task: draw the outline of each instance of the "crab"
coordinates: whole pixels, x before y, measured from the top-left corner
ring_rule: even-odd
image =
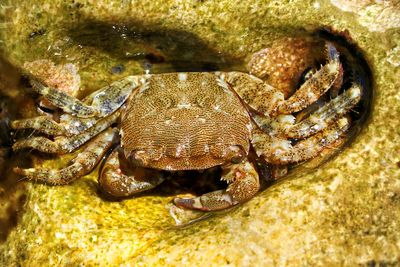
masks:
[[[103,191],[115,197],[128,197],[155,187],[176,171],[195,170],[201,171],[217,166],[222,167],[221,179],[228,183],[228,188],[189,198],[174,197],[174,204],[182,209],[209,211],[222,210],[250,200],[260,189],[259,175],[256,162],[249,156],[252,150],[256,156],[273,165],[282,165],[300,162],[313,158],[340,138],[349,128],[351,124],[348,113],[360,101],[362,90],[360,85],[356,83],[302,120],[298,121],[292,114],[302,110],[314,103],[340,79],[342,69],[338,52],[333,44],[327,43],[328,58],[326,64],[311,74],[294,94],[285,100],[283,93],[251,74],[240,72],[187,72],[128,76],[105,87],[80,100],[46,85],[34,78],[30,81],[34,90],[63,112],[58,121],[46,116],[41,116],[13,121],[11,125],[13,129],[30,128],[45,134],[16,141],[13,147],[14,151],[28,148],[47,153],[64,154],[73,152],[85,144],[84,148],[66,167],[59,169],[48,169],[40,167],[23,169],[16,166],[15,172],[29,179],[52,185],[66,185],[89,173],[103,160],[98,182]]]

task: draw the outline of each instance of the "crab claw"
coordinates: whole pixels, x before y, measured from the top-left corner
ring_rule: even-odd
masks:
[[[230,186],[225,190],[219,190],[207,193],[194,198],[174,198],[174,204],[181,208],[194,210],[211,211],[221,210],[232,207],[240,203],[242,203],[252,198],[258,191],[260,186],[258,173],[250,162],[245,161],[238,164],[234,164],[223,167],[224,173],[221,179],[228,182]]]
[[[232,195],[224,190],[217,190],[219,191],[214,191],[195,198],[176,198],[173,200],[175,205],[181,208],[188,209],[192,209],[205,211],[220,210],[228,208],[233,206],[239,203],[233,199]]]

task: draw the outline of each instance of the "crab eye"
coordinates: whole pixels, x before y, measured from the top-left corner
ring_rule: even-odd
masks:
[[[242,162],[246,155],[246,152],[242,146],[238,145],[231,145],[226,151],[226,158],[231,160],[230,161],[230,162],[236,164]]]
[[[134,150],[136,151],[132,151],[129,157],[130,162],[138,166],[144,166],[148,165],[150,157],[149,156],[148,152],[144,150]]]

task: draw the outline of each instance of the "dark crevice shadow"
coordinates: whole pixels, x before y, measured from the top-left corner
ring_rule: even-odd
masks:
[[[7,238],[12,229],[16,226],[23,211],[23,207],[26,200],[24,184],[18,182],[20,177],[12,172],[12,168],[17,164],[22,164],[28,160],[24,157],[20,157],[12,152],[11,146],[13,141],[13,136],[10,129],[10,123],[13,119],[17,118],[20,111],[24,104],[25,97],[20,91],[20,70],[15,67],[2,56],[0,50],[0,208],[0,243],[4,242]]]
[[[144,25],[138,21],[132,20],[126,21],[119,23],[110,23],[87,19],[81,19],[78,23],[65,25],[67,34],[74,42],[83,47],[92,47],[109,54],[111,57],[127,61],[131,60],[141,62],[146,70],[149,66],[147,65],[160,65],[162,69],[156,72],[164,72],[162,66],[168,64],[169,72],[188,71],[204,71],[229,70],[232,66],[236,66],[242,64],[242,60],[209,47],[206,43],[193,33],[180,30],[166,28],[156,25]]]
[[[347,114],[351,120],[351,127],[345,134],[345,138],[343,144],[323,156],[318,156],[307,161],[296,164],[289,165],[289,172],[287,176],[283,177],[277,181],[270,183],[276,185],[287,179],[291,179],[297,174],[311,172],[328,162],[333,158],[337,156],[354,141],[367,126],[369,124],[374,102],[374,76],[367,59],[365,55],[358,45],[351,38],[346,31],[342,32],[337,32],[328,27],[324,27],[317,30],[310,35],[314,38],[333,43],[340,55],[340,61],[344,70],[343,77],[343,82],[339,94],[350,88],[355,83],[360,84],[362,89],[362,93],[360,101]]]
[[[366,123],[371,114],[374,96],[374,84],[373,73],[366,57],[363,52],[347,33],[336,33],[326,27],[315,32],[316,38],[321,38],[327,41],[333,42],[338,47],[341,54],[340,59],[343,65],[347,78],[345,76],[344,84],[342,90],[350,87],[352,83],[359,83],[363,89],[362,93],[362,97],[360,101],[354,109],[352,109],[351,116],[353,120],[353,127],[357,125],[357,134],[361,129],[359,128]]]
[[[350,116],[352,124],[346,135],[346,141],[333,156],[339,153],[355,139],[367,125],[372,111],[374,99],[374,83],[375,85],[373,74],[367,59],[360,47],[351,39],[347,32],[336,32],[328,28],[324,28],[317,30],[314,34],[315,38],[320,38],[328,42],[332,42],[337,47],[340,54],[340,60],[344,69],[343,84],[340,93],[350,88],[353,84],[357,84],[361,85],[362,91],[361,99],[354,108],[352,108],[348,114]],[[329,156],[326,161],[330,159]]]

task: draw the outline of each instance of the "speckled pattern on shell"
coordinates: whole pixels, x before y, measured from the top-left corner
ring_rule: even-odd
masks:
[[[173,73],[149,76],[144,86],[137,91],[129,100],[121,121],[122,135],[122,144],[127,159],[133,150],[145,150],[149,161],[146,167],[171,170],[204,169],[231,161],[228,157],[230,145],[239,146],[247,153],[249,149],[250,129],[250,117],[238,97],[225,85],[221,86],[221,81],[217,82],[218,76],[212,73]]]

